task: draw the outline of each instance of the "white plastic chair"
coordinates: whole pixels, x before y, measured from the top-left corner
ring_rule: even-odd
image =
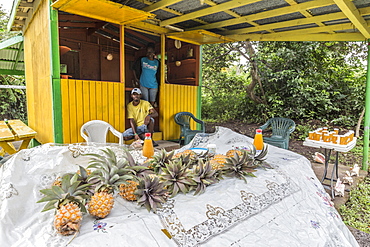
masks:
[[[92,142],[101,143],[106,143],[106,137],[109,129],[115,136],[119,137],[119,145],[124,145],[122,133],[118,131],[112,126],[108,123],[104,121],[100,120],[92,120],[88,122],[87,122],[81,127],[80,132],[81,136],[85,139],[88,144]]]

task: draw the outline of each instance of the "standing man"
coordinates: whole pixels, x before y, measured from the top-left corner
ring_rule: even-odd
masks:
[[[134,140],[144,139],[144,134],[150,132],[153,137],[154,127],[154,118],[158,116],[157,112],[149,102],[144,100],[141,100],[142,92],[139,88],[134,88],[131,92],[131,96],[133,100],[127,106],[127,118],[129,119],[131,128],[127,129],[123,134],[123,139],[127,140],[136,139]],[[158,146],[158,144],[153,141],[153,146]]]
[[[149,43],[146,48],[146,56],[141,58],[135,62],[134,67],[134,77],[136,82],[139,82],[142,93],[142,99],[150,102],[153,107],[157,107],[156,98],[158,90],[159,72],[158,74],[160,62],[155,57],[155,43]]]

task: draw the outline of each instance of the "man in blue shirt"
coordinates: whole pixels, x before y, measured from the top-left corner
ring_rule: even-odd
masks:
[[[156,108],[156,97],[158,90],[158,82],[157,77],[159,74],[159,61],[155,57],[155,47],[154,43],[149,43],[147,46],[147,53],[146,57],[142,57],[140,60],[140,69],[134,69],[134,77],[136,81],[140,83],[140,88],[142,92],[142,99],[148,101]],[[140,73],[140,77],[138,77],[138,72]]]

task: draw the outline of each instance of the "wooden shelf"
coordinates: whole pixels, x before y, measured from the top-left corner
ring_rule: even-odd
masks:
[[[194,63],[196,62],[196,59],[194,58],[187,58],[189,59],[178,60],[171,62],[170,61],[168,65],[171,66],[181,67],[181,66],[182,65]],[[182,64],[179,66],[176,66],[176,65],[176,61],[180,61],[181,63]]]
[[[169,80],[169,83],[192,83],[194,82],[196,78],[192,77],[186,77],[188,78],[183,78],[173,79]]]

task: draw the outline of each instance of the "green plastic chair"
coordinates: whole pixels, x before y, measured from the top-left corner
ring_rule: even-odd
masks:
[[[268,120],[264,125],[260,126],[260,129],[264,130],[271,127],[272,133],[271,137],[263,137],[264,142],[281,148],[288,149],[289,149],[289,141],[290,135],[295,129],[295,123],[293,120],[286,118],[279,117],[275,117]]]
[[[203,121],[199,119],[196,118],[192,113],[188,112],[180,112],[176,114],[175,115],[174,119],[177,124],[180,125],[181,131],[179,141],[180,145],[183,139],[184,141],[184,145],[188,144],[194,137],[197,133],[205,133],[205,125]],[[201,125],[201,130],[192,130],[190,127],[191,120],[192,120]]]

